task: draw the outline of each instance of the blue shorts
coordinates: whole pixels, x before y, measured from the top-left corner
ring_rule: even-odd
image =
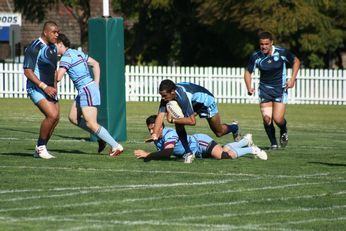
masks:
[[[288,101],[288,94],[286,89],[281,87],[282,86],[276,87],[270,86],[268,85],[260,84],[258,91],[259,91],[259,101],[260,103],[273,102],[284,103],[285,105]]]
[[[215,101],[214,101],[208,106],[204,106],[197,111],[199,112],[197,112],[200,118],[211,118],[215,116],[218,112],[218,110],[217,105]]]
[[[75,100],[77,105],[81,107],[84,107],[97,106],[101,104],[100,92],[98,87],[95,82],[92,82],[83,87],[78,90],[78,95]]]
[[[208,152],[209,150],[208,151],[209,146],[213,140],[211,137],[205,134],[195,134],[191,136],[195,141],[197,145],[197,149],[195,153],[196,156],[201,158],[204,157],[204,158],[212,156],[210,155],[212,154]]]
[[[44,92],[42,89],[36,86],[32,86],[27,88],[27,93],[30,98],[33,102],[34,104],[38,104],[42,99],[46,99],[51,102],[57,102],[59,101],[58,96],[56,96],[53,98],[52,98],[45,93]]]

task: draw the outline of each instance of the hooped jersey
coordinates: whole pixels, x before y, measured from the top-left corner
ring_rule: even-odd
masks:
[[[84,53],[74,49],[67,49],[61,58],[59,66],[61,68],[65,68],[70,78],[73,82],[77,90],[81,90],[80,89],[88,84],[93,81],[93,78],[91,77],[87,61],[89,57],[88,55]]]
[[[165,127],[162,132],[162,137],[154,142],[155,145],[158,151],[160,151],[164,150],[167,145],[171,144],[175,145],[173,152],[173,156],[181,157],[185,154],[185,150],[177,134],[175,129],[171,128],[167,128]],[[213,139],[207,135],[203,134],[195,134],[193,135],[188,135],[187,137],[189,146],[191,150],[194,154],[199,157],[202,157],[202,155],[207,153],[207,149],[209,145]]]

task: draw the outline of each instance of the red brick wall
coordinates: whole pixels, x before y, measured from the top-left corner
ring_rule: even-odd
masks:
[[[68,11],[63,4],[58,5],[60,6],[53,7],[49,10],[45,20],[50,20],[54,21],[58,24],[60,31],[68,36],[71,41],[72,45],[76,46],[80,46],[80,31],[78,23]],[[32,41],[40,36],[44,22],[40,23],[32,23],[27,20],[22,16],[22,23],[21,30],[22,42],[21,40],[22,49]],[[90,0],[91,8],[91,17],[98,17],[102,16],[103,11],[103,7],[102,0]],[[14,6],[13,0],[0,0],[0,12],[13,12]],[[5,50],[9,48],[8,44],[1,43],[0,46],[0,59],[9,58],[9,51]],[[112,13],[109,14],[113,15]]]

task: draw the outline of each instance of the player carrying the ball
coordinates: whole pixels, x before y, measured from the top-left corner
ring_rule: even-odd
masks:
[[[214,141],[212,138],[205,134],[194,134],[188,136],[189,146],[195,156],[202,158],[229,159],[235,159],[250,153],[261,160],[267,160],[267,153],[253,144],[252,135],[247,133],[242,139],[237,142],[229,143],[223,146]],[[172,156],[178,158],[182,158],[185,154],[185,150],[180,140],[176,131],[172,128],[168,128],[162,123],[159,129],[159,134],[158,139],[153,142],[157,149],[157,152],[149,152],[139,149],[134,151],[134,155],[138,158],[143,159],[147,161],[155,159],[168,159]],[[152,135],[157,115],[147,117],[146,122],[148,130]]]
[[[218,110],[213,94],[203,87],[192,83],[184,82],[175,84],[172,80],[166,79],[161,82],[159,88],[159,94],[161,95],[162,99],[160,103],[159,110],[155,123],[151,137],[154,140],[158,140],[159,130],[164,120],[164,118],[167,112],[166,105],[169,101],[176,100],[183,112],[184,117],[175,119],[171,118],[168,122],[175,124],[175,127],[180,140],[185,150],[185,162],[190,163],[193,158],[193,154],[188,144],[187,133],[184,126],[187,125],[196,125],[196,117],[198,114],[200,118],[206,118],[211,129],[217,137],[220,137],[231,132],[235,141],[240,140],[240,129],[238,123],[234,122],[230,124],[221,123],[221,119]]]

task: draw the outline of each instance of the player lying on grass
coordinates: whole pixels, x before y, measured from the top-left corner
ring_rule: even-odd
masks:
[[[204,134],[195,134],[188,137],[188,143],[194,157],[204,158],[227,159],[235,159],[248,154],[252,154],[262,160],[267,160],[267,153],[254,145],[253,146],[252,135],[250,134],[245,135],[240,141],[226,144],[223,147],[215,142],[212,138]],[[179,138],[175,129],[165,127],[163,122],[159,130],[159,135],[157,140],[153,140],[158,152],[149,152],[142,150],[135,150],[134,153],[137,158],[144,158],[144,160],[163,159],[169,159],[171,155],[182,159],[185,154],[185,150]],[[151,135],[153,133],[153,129],[155,125],[156,115],[151,115],[146,120],[147,127]],[[191,163],[194,158],[192,158],[190,162],[184,162],[187,163]]]
[[[167,78],[160,83],[159,89],[159,93],[162,99],[160,103],[158,115],[153,129],[152,138],[153,140],[157,139],[160,125],[163,121],[167,111],[166,106],[169,101],[175,100],[183,111],[184,117],[182,118],[173,119],[169,122],[174,124],[180,140],[187,154],[185,157],[185,161],[189,162],[189,155],[193,155],[189,147],[187,139],[187,135],[184,125],[196,125],[196,114],[201,118],[206,118],[211,129],[217,137],[220,137],[227,134],[232,133],[235,141],[238,141],[241,137],[238,123],[234,121],[233,123],[229,124],[222,123],[215,99],[212,93],[203,87],[192,83],[184,82],[175,84],[175,83]]]

